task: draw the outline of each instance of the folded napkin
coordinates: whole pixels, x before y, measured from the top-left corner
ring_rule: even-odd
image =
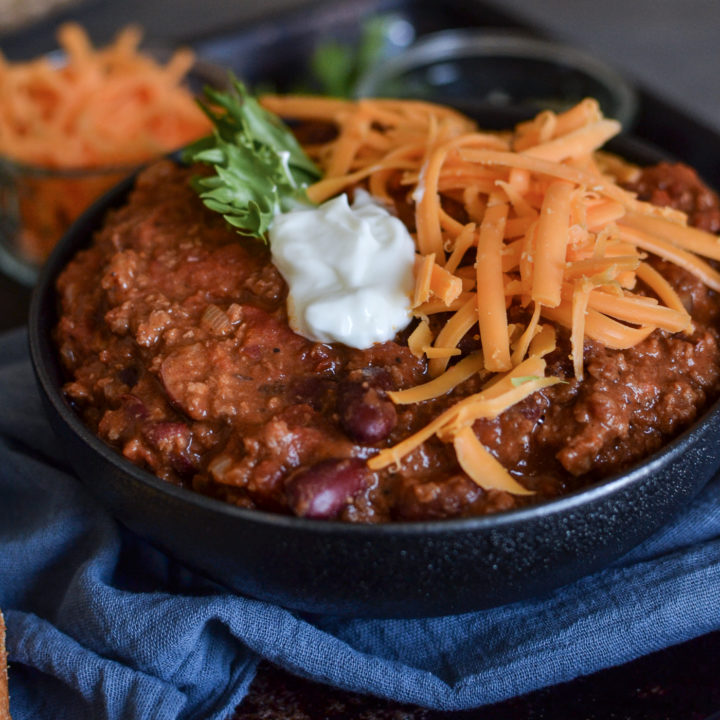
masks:
[[[27,355],[24,331],[0,335],[0,606],[6,613],[12,715],[15,720],[67,719],[159,720],[179,718],[227,719],[246,693],[261,656],[299,675],[339,687],[440,709],[461,709],[494,702],[604,668],[720,628],[720,480],[714,479],[675,522],[608,569],[536,600],[458,616],[416,620],[352,620],[301,614],[233,594],[193,574],[124,531],[85,491],[67,468],[61,450],[44,417]]]

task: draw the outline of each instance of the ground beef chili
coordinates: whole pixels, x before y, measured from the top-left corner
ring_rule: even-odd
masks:
[[[204,209],[188,184],[189,171],[164,161],[141,174],[126,206],[112,212],[90,248],[79,253],[57,281],[62,313],[56,333],[62,359],[70,377],[64,391],[90,427],[122,454],[166,480],[243,507],[362,522],[467,516],[499,511],[561,495],[640,460],[687,426],[720,390],[719,311],[717,295],[678,267],[656,262],[677,289],[696,323],[692,336],[658,331],[630,350],[614,351],[586,339],[584,382],[575,381],[566,333],[548,359],[548,374],[563,376],[568,381],[536,393],[492,421],[476,421],[474,428],[480,439],[535,495],[527,497],[478,488],[460,469],[452,449],[433,438],[405,457],[400,466],[373,473],[366,468],[366,458],[412,434],[459,399],[479,390],[480,380],[470,379],[446,396],[418,404],[393,406],[385,392],[426,381],[426,363],[412,355],[401,338],[362,350],[314,343],[293,333],[286,322],[285,285],[261,242],[241,239],[219,216]],[[717,231],[720,214],[718,199],[684,166],[663,165],[644,171],[632,189],[648,199],[682,208],[697,223]],[[476,328],[462,340],[465,351],[478,344]]]

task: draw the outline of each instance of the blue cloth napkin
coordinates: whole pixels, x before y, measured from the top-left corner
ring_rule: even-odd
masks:
[[[11,711],[15,719],[163,720],[167,718],[227,719],[245,695],[261,656],[301,676],[339,687],[441,709],[461,709],[494,702],[598,670],[720,628],[720,481],[714,480],[675,522],[609,569],[536,600],[458,616],[418,620],[352,620],[304,615],[232,594],[196,576],[124,532],[84,490],[65,465],[62,452],[44,418],[25,347],[25,332],[18,331],[0,336],[0,606],[6,615],[10,669]]]

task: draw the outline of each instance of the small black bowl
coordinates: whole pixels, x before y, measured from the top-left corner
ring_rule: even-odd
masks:
[[[523,32],[482,28],[458,28],[429,33],[396,55],[371,67],[359,80],[354,93],[359,97],[375,97],[423,99],[453,106],[470,115],[483,114],[484,126],[493,129],[508,128],[507,118],[510,114],[516,122],[532,117],[542,110],[564,111],[587,97],[596,98],[605,116],[619,120],[626,132],[632,127],[637,109],[637,95],[631,84],[610,66],[576,48],[531,36]]]
[[[720,466],[720,403],[716,403],[692,427],[645,461],[576,493],[532,507],[476,518],[374,525],[357,525],[284,516],[239,508],[166,483],[128,461],[88,430],[61,393],[64,377],[52,336],[57,320],[55,284],[58,274],[78,250],[87,245],[109,209],[124,202],[133,181],[130,177],[87,211],[59,244],[42,271],[32,301],[29,322],[31,356],[48,415],[80,480],[112,514],[131,530],[178,560],[237,592],[302,611],[368,617],[417,617],[453,614],[530,598],[603,568],[664,525],[696,495]],[[636,141],[622,140],[614,147],[631,160],[657,162],[658,154]]]

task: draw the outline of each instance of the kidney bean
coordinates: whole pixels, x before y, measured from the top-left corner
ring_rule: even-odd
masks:
[[[343,383],[338,390],[337,403],[337,409],[341,426],[345,432],[352,440],[362,443],[374,443],[386,438],[395,426],[397,419],[397,415],[394,405],[385,395],[383,391],[364,383]]]
[[[168,459],[172,467],[180,478],[189,479],[197,472],[197,462],[188,454],[184,452],[179,453],[171,453]]]
[[[147,418],[149,414],[146,404],[137,396],[130,393],[121,395],[121,400],[122,408],[129,419],[134,420],[143,420]]]
[[[298,516],[314,518],[335,518],[340,512],[365,485],[367,477],[365,463],[357,458],[324,460],[291,476],[286,483],[285,488],[290,508]]]
[[[173,469],[182,477],[190,477],[196,470],[196,460],[190,451],[191,431],[187,425],[181,422],[161,421],[145,425],[142,429],[143,434],[151,445],[159,452],[166,457]]]
[[[169,421],[161,421],[152,423],[143,426],[143,433],[152,444],[159,449],[166,450],[173,448],[184,448],[188,445],[191,435],[190,429],[185,423]]]

